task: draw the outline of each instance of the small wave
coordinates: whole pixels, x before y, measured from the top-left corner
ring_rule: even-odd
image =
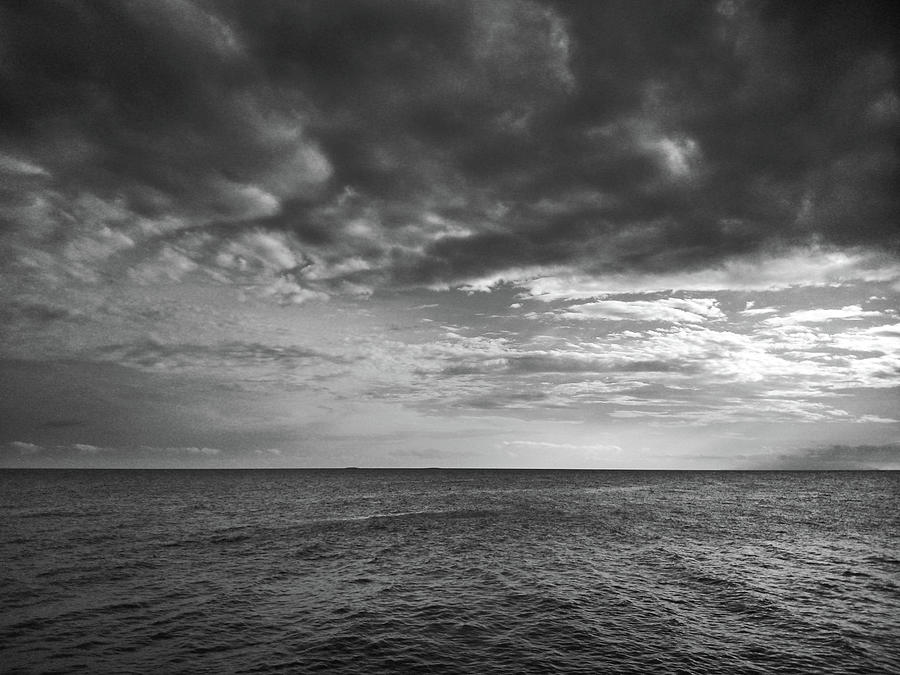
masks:
[[[871,563],[891,565],[900,565],[900,559],[892,557],[879,555],[875,555],[866,557],[866,561]]]
[[[494,510],[472,509],[422,509],[416,510],[389,512],[382,512],[315,519],[299,521],[295,524],[310,524],[370,521],[400,519],[421,516],[447,516],[461,518],[471,518],[488,517],[498,512]]]

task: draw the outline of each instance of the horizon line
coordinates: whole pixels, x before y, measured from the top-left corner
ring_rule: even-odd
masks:
[[[323,466],[311,467],[262,467],[258,466],[244,467],[125,467],[71,466],[67,467],[29,466],[0,466],[0,471],[351,471],[543,471],[620,472],[629,471],[652,472],[758,472],[857,472],[861,471],[884,472],[898,472],[900,468],[859,467],[835,468],[831,467],[813,468],[654,468],[643,467],[637,468],[613,467],[609,468],[595,467],[445,467],[438,466],[416,467],[362,466],[327,467]]]

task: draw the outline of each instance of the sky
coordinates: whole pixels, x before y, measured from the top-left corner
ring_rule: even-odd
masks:
[[[900,101],[897,30],[887,6],[876,2],[659,1],[509,2],[70,1],[0,4],[0,467],[478,467],[756,469],[900,468]]]

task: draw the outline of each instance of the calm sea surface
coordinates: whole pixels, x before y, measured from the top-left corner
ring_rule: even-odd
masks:
[[[279,471],[25,471],[0,471],[0,672],[378,673],[813,672],[855,673],[900,672],[900,472],[781,473],[421,470]]]

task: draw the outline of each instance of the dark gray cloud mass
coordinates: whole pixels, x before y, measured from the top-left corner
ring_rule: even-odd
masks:
[[[806,244],[868,247],[898,254],[898,152],[897,33],[886,6],[878,3],[640,2],[6,2],[0,9],[0,152],[3,264],[26,276],[64,259],[64,273],[143,274],[140,265],[150,259],[173,275],[206,268],[226,279],[267,270],[282,277],[281,294],[300,299],[305,289],[455,283],[526,265],[568,265],[589,272],[691,269],[759,250]]]

